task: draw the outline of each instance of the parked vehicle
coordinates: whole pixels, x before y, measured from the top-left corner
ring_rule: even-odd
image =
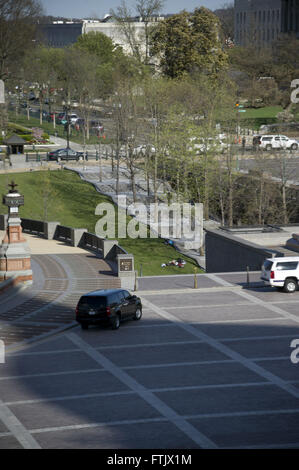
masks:
[[[78,152],[73,150],[69,148],[64,148],[66,149],[59,149],[55,151],[52,151],[48,153],[48,160],[51,161],[71,160],[75,160],[78,161],[80,157],[83,157],[83,152]]]
[[[56,120],[57,124],[63,124],[63,125],[67,123],[67,121],[66,114],[64,113],[59,113]]]
[[[68,114],[68,116],[67,116],[70,123],[71,124],[75,124],[76,122],[79,118],[80,117],[76,114],[72,113],[73,114]]]
[[[86,294],[81,297],[76,308],[76,321],[80,324],[82,329],[88,329],[89,325],[110,325],[114,329],[118,329],[120,325],[121,321],[129,319],[140,320],[142,316],[142,306],[140,298],[135,295],[131,295],[127,290],[119,289],[109,289],[107,290],[100,290],[91,292]]]
[[[289,293],[293,293],[298,289],[299,277],[299,257],[278,257],[276,258],[266,259],[262,267],[261,278],[266,285],[273,287],[282,288],[285,292]]]
[[[273,149],[280,149],[297,150],[299,145],[297,140],[288,138],[287,136],[281,135],[263,135],[260,140],[260,144],[259,144],[261,149],[269,151]]]

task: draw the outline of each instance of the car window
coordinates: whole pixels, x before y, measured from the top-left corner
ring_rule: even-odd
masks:
[[[267,259],[264,263],[264,268],[266,271],[270,271],[273,265],[273,262],[268,260]]]
[[[296,270],[298,265],[298,262],[280,262],[282,263],[277,263],[276,268],[278,270]]]
[[[118,301],[121,302],[124,300],[125,296],[124,297],[124,292],[122,291],[117,293]]]
[[[124,298],[127,300],[129,300],[131,297],[130,293],[127,291],[123,291]]]
[[[79,303],[78,305],[82,307],[83,305],[88,306],[93,308],[97,308],[106,307],[106,297],[102,296],[84,296],[80,298]]]
[[[272,139],[272,137],[265,137],[261,139],[264,141],[271,141]]]

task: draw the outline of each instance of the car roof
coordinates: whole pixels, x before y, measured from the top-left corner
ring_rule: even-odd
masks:
[[[275,261],[277,262],[281,262],[285,261],[283,262],[292,261],[299,261],[299,256],[296,256],[292,257],[280,257],[270,258],[266,259],[269,260],[273,262]]]
[[[106,289],[98,290],[87,293],[83,295],[84,297],[89,296],[105,296],[114,294],[125,290],[126,289],[118,288],[116,289]]]

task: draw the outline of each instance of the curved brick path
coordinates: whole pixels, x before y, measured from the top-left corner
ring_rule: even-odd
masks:
[[[0,339],[4,341],[7,347],[32,341],[59,332],[76,324],[74,317],[75,307],[80,296],[85,292],[101,288],[120,287],[120,282],[118,278],[114,277],[110,267],[105,261],[99,258],[94,254],[78,248],[70,247],[58,242],[41,239],[30,235],[26,235],[32,254],[32,266],[34,278],[33,285],[24,289],[20,288],[15,291],[10,291],[0,296]]]

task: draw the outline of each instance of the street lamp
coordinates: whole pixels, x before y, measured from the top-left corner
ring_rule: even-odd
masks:
[[[64,102],[64,110],[66,114],[66,121],[67,141],[67,149],[69,149],[70,130],[69,125],[70,127],[69,118],[69,112],[71,108],[70,100]]]

